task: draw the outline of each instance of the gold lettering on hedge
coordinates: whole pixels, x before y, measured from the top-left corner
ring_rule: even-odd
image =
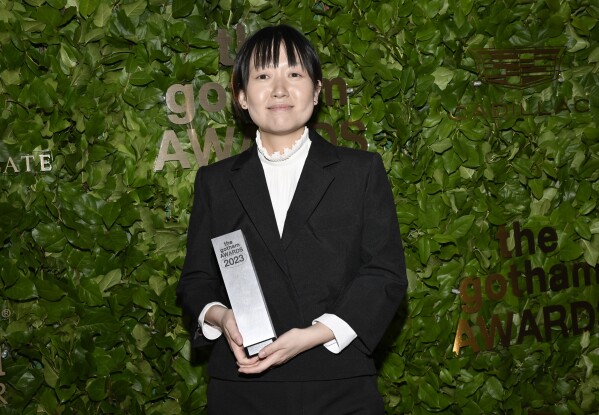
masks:
[[[209,112],[217,112],[221,111],[225,109],[226,99],[226,92],[224,88],[219,84],[214,82],[210,82],[203,85],[200,89],[199,94],[199,98],[200,104],[202,108]],[[214,90],[217,94],[217,98],[215,103],[212,103],[209,98],[209,92]]]
[[[454,353],[458,353],[464,347],[471,347],[473,351],[478,352],[480,348],[477,343],[473,332],[470,326],[466,320],[460,318],[458,325],[455,337],[453,349]]]
[[[354,133],[350,128],[353,127],[357,128],[357,132],[364,132],[366,128],[362,121],[352,121],[354,122],[344,121],[341,125],[341,137],[346,140],[357,142],[362,150],[367,150],[368,144],[366,140],[362,135]],[[324,130],[329,140],[332,144],[337,145],[338,141],[337,135],[333,127],[327,123],[315,123],[312,127],[316,130]]]
[[[195,129],[187,129],[187,136],[196,160],[199,166],[208,165],[211,149],[215,152],[216,157],[220,160],[229,157],[232,153],[235,129],[232,127],[227,127],[223,146],[221,143],[214,128],[208,128],[204,137],[203,149],[198,139],[197,133]],[[164,132],[159,152],[155,162],[154,171],[162,171],[166,161],[178,161],[184,169],[191,168],[187,154],[182,148],[181,143],[174,130],[168,130]],[[250,140],[244,138],[240,151],[249,148]],[[175,152],[168,152],[171,147]]]
[[[196,115],[196,108],[192,84],[173,84],[167,90],[165,99],[168,109],[174,114],[168,114],[168,118],[172,123],[180,125],[191,123]],[[212,81],[201,86],[198,95],[198,100],[202,109],[208,112],[218,112],[225,109],[226,101],[226,90],[219,84]],[[216,92],[216,101],[214,102],[210,98],[211,91]],[[178,102],[181,98],[184,102]]]
[[[170,161],[178,161],[183,168],[191,168],[190,164],[186,154],[182,149],[181,145],[178,138],[173,130],[168,130],[164,132],[163,137],[157,158],[155,159],[154,171],[159,171],[163,170],[165,162]],[[171,146],[175,152],[170,154],[168,151]]]
[[[224,66],[233,66],[234,61],[229,52],[229,45],[231,42],[228,31],[219,27],[217,37],[217,42],[219,46],[219,55],[220,63]],[[246,34],[243,25],[236,25],[237,46],[238,48],[244,43],[246,39]]]
[[[234,128],[227,126],[224,144],[222,148],[214,128],[208,128],[205,135],[203,148],[201,150],[196,131],[194,129],[190,129],[187,131],[198,165],[207,165],[209,161],[210,149],[213,149],[218,159],[221,160],[230,156],[232,151],[232,147],[234,136]],[[242,147],[245,148],[249,147],[249,140],[244,140]]]
[[[459,319],[455,335],[453,351],[457,354],[464,347],[471,347],[476,353],[483,347],[487,350],[494,349],[496,337],[503,347],[509,347],[511,343],[522,344],[528,337],[538,342],[549,341],[557,334],[566,337],[594,330],[599,316],[599,310],[586,301],[577,301],[570,303],[569,307],[559,304],[546,305],[540,310],[524,309],[517,320],[513,312],[507,311],[502,323],[502,317],[493,313],[487,323],[482,316],[484,300],[500,302],[509,291],[515,298],[540,293],[555,293],[569,289],[595,285],[599,285],[599,263],[593,265],[583,262],[568,264],[558,262],[547,268],[540,266],[534,266],[532,260],[526,259],[519,265],[510,263],[508,278],[500,273],[491,273],[485,278],[467,276],[460,281],[459,292],[462,313],[471,314],[475,322],[463,318]],[[502,258],[517,258],[527,255],[532,255],[539,251],[546,254],[555,252],[558,247],[558,235],[555,228],[548,226],[542,228],[536,232],[521,226],[519,222],[514,222],[512,230],[508,230],[505,225],[500,225],[495,235],[498,242],[499,253]],[[519,326],[514,334],[514,321],[519,321]]]
[[[333,105],[333,88],[336,86],[339,94],[339,101],[341,105],[345,105],[348,101],[347,84],[341,77],[337,77],[330,80],[326,79],[323,79],[323,87],[325,103],[329,106]]]
[[[175,114],[168,114],[168,119],[175,124],[190,124],[195,116],[195,108],[193,96],[193,87],[190,83],[185,85],[179,84],[174,84],[167,89],[166,96],[166,102],[168,109]],[[177,95],[183,95],[183,103],[177,103]]]

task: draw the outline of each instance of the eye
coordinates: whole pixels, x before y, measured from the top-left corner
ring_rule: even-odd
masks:
[[[292,72],[290,76],[296,78],[302,77],[303,75],[301,73],[297,72]]]
[[[268,79],[268,75],[266,74],[258,74],[256,77],[256,79],[263,80]]]

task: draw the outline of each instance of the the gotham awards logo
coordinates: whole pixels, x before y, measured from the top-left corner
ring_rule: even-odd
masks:
[[[219,160],[232,156],[235,130],[234,126],[228,126],[218,130],[212,127],[206,127],[201,147],[196,129],[191,126],[197,111],[204,111],[212,114],[224,112],[227,101],[227,92],[224,86],[215,82],[208,82],[201,85],[197,91],[191,84],[173,84],[167,90],[165,96],[166,105],[169,113],[168,118],[174,128],[164,131],[158,153],[154,165],[154,171],[162,171],[167,162],[175,162],[185,169],[193,168],[190,159],[195,158],[197,166],[207,165],[212,150]],[[329,79],[323,80],[323,105],[333,105],[335,96],[341,106],[348,104],[348,95],[351,91],[344,80],[340,78]],[[360,121],[340,121],[340,134],[343,139],[358,143],[362,149],[367,149],[367,143],[365,139],[360,133],[365,131],[365,125]],[[219,29],[217,39],[219,46],[219,61],[222,66],[232,66],[233,62],[228,52],[228,46],[231,40],[227,31]],[[313,128],[321,131],[333,144],[337,144],[337,134],[332,125],[325,123],[316,123]],[[185,135],[193,153],[192,155],[185,151],[180,138],[175,129],[181,131],[182,126],[186,126]],[[245,40],[245,33],[242,25],[237,25],[237,43],[239,47]],[[240,151],[249,147],[250,139],[244,138]],[[219,134],[224,133],[224,139],[219,138]]]
[[[471,51],[475,58],[480,79],[473,84],[478,88],[484,83],[510,89],[522,91],[522,98],[499,101],[495,101],[479,99],[468,103],[460,103],[449,115],[450,119],[457,120],[480,118],[498,120],[512,117],[553,115],[560,113],[584,113],[590,111],[590,102],[588,98],[579,96],[565,99],[555,94],[549,97],[543,96],[528,89],[549,84],[555,81],[560,82],[564,80],[560,78],[560,66],[564,48],[541,47],[537,48],[529,48],[495,49],[494,48],[478,49]]]
[[[568,298],[576,299],[568,304],[561,304],[554,301],[545,301],[546,298],[562,298],[557,295],[565,291],[578,290],[599,285],[599,263],[592,266],[585,262],[576,262],[570,263],[558,262],[546,267],[534,263],[525,255],[558,253],[558,234],[555,228],[548,226],[541,229],[536,233],[515,222],[511,234],[505,226],[500,226],[496,234],[499,245],[499,252],[502,258],[513,260],[506,274],[494,273],[484,277],[466,277],[461,281],[459,291],[462,313],[471,316],[459,319],[455,337],[453,351],[458,354],[463,347],[469,347],[476,352],[496,348],[496,338],[504,348],[514,344],[522,344],[528,337],[537,342],[549,342],[557,336],[567,337],[595,330],[599,315],[597,304],[592,304],[576,295],[569,293]],[[510,310],[524,297],[526,301],[526,308],[517,314]],[[527,306],[532,298],[539,298],[543,307]],[[508,240],[513,240],[514,247],[511,251],[508,247]],[[485,311],[493,309],[490,315]],[[537,260],[545,255],[537,255]]]

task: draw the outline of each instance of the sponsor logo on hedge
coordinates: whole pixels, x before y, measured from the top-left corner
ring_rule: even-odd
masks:
[[[3,175],[14,175],[24,173],[46,173],[52,171],[52,163],[53,159],[52,154],[48,151],[34,151],[33,154],[28,154],[16,156],[9,156],[7,160],[0,161],[0,170]]]
[[[511,89],[524,90],[553,82],[560,79],[559,70],[564,49],[563,47],[530,47],[525,48],[497,49],[493,48],[475,49],[471,51],[475,58],[480,80],[475,82],[475,86],[480,86],[482,82],[488,84]],[[450,119],[457,120],[481,118],[494,120],[525,116],[543,116],[564,113],[584,113],[590,111],[590,100],[585,97],[574,97],[570,99],[565,99],[556,95],[548,99],[543,98],[532,92],[519,101],[491,102],[481,100],[469,103],[460,103],[449,115]]]
[[[498,49],[493,48],[479,49],[474,49],[472,53],[475,57],[477,64],[479,75],[484,82],[491,84],[495,84],[510,88],[523,89],[558,79],[559,68],[564,48],[524,47],[526,48]]]

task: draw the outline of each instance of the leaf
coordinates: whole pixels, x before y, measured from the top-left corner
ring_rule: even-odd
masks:
[[[192,11],[195,4],[194,0],[173,0],[172,13],[174,18],[180,18],[188,16]]]
[[[134,338],[139,349],[143,350],[146,346],[150,340],[150,334],[146,327],[138,323],[133,329],[132,334],[133,338]]]
[[[60,228],[56,223],[48,223],[46,224],[40,224],[33,230],[32,235],[35,241],[47,252],[59,252],[63,251],[67,241]]]
[[[448,138],[441,140],[434,143],[429,147],[436,153],[441,154],[443,153],[452,147],[452,142],[450,138]]]
[[[98,306],[104,303],[101,292],[98,285],[92,280],[87,278],[80,279],[79,287],[78,285],[77,289],[78,296],[80,300],[89,306]]]
[[[442,67],[438,67],[433,73],[435,79],[435,83],[441,90],[445,90],[447,86],[452,79],[455,72],[450,69]]]
[[[125,249],[129,242],[128,236],[125,231],[119,228],[120,229],[114,229],[110,232],[98,235],[97,234],[98,239],[97,241],[100,246],[105,249],[112,252],[119,252]]]
[[[26,278],[19,278],[16,283],[9,287],[4,290],[4,296],[9,299],[19,301],[24,301],[29,300],[38,296],[38,294],[34,283],[30,280]]]
[[[86,391],[90,399],[94,401],[103,401],[107,396],[106,379],[102,377],[100,378],[96,378],[92,379],[87,383],[86,387]]]
[[[103,2],[98,5],[98,7],[94,13],[93,22],[98,28],[102,28],[106,26],[108,22],[112,15],[112,9],[109,4]]]
[[[190,364],[190,362],[180,357],[173,362],[173,368],[181,377],[187,386],[195,387],[200,379],[201,372],[198,371],[198,368]]]
[[[119,284],[123,283],[122,278],[122,271],[119,269],[114,269],[104,275],[99,276],[95,279],[101,292],[104,293],[113,287]]]
[[[587,240],[591,240],[592,234],[589,225],[584,219],[579,217],[573,222],[574,228],[577,234],[581,237]]]
[[[80,0],[79,3],[79,12],[85,17],[87,17],[91,15],[96,9],[99,5],[100,4],[100,0]]]
[[[134,73],[129,77],[129,81],[132,85],[139,86],[144,86],[149,84],[154,81],[153,77],[148,73],[143,71],[139,71]]]
[[[436,390],[433,386],[427,383],[422,383],[424,384],[419,385],[418,392],[418,397],[427,407],[432,408],[437,410],[446,408],[450,402],[448,397],[443,395],[440,391]]]
[[[504,389],[502,383],[495,377],[491,376],[486,379],[485,385],[485,389],[494,400],[502,401],[504,396]]]
[[[146,8],[147,2],[146,0],[139,0],[131,3],[128,3],[123,5],[123,9],[128,17],[137,17],[141,16],[144,12]]]
[[[148,309],[151,309],[151,303],[150,298],[148,294],[145,289],[141,287],[137,287],[133,292],[132,298],[134,303],[140,307]]]
[[[66,295],[66,292],[53,282],[51,280],[47,280],[35,279],[35,287],[37,292],[40,297],[45,299],[49,301],[57,301]]]
[[[109,230],[117,219],[121,211],[121,207],[119,203],[115,202],[108,202],[99,208],[99,212],[102,217],[104,223]]]
[[[475,215],[465,215],[460,217],[450,224],[447,229],[447,233],[451,235],[453,238],[458,239],[466,235],[469,231],[473,224],[475,219]]]
[[[44,379],[47,384],[52,388],[56,388],[58,379],[58,374],[51,365],[45,358],[44,359],[43,357],[42,362],[44,369]]]
[[[125,93],[123,97],[126,102],[139,110],[147,110],[153,107],[160,102],[162,102],[162,91],[156,88],[146,87],[144,88],[139,88],[133,89]]]
[[[172,252],[179,251],[182,247],[184,243],[181,236],[168,231],[156,231],[154,235],[154,241],[156,245],[156,250],[160,252]]]

